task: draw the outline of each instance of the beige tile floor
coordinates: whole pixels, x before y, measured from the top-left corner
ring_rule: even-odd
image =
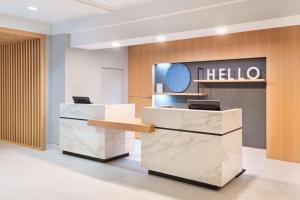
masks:
[[[11,145],[0,143],[0,200],[119,200],[169,200],[173,199],[196,200],[231,200],[235,199],[244,200],[300,200],[300,164],[291,163],[266,159],[264,150],[248,148],[243,148],[244,162],[244,166],[248,171],[221,190],[215,191],[158,177],[148,175],[146,170],[141,167],[139,162],[140,156],[140,151],[133,152],[130,157],[112,162],[108,164],[104,164],[61,154],[58,150],[52,149],[42,152],[35,151]],[[139,141],[135,145],[139,150]]]

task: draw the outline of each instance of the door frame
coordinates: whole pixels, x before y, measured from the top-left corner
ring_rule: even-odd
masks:
[[[120,70],[122,73],[123,79],[122,88],[123,92],[122,97],[122,104],[124,104],[128,103],[128,67],[124,66],[108,65],[101,65],[101,76],[104,74],[103,73],[103,69],[109,69]],[[101,95],[102,91],[100,91],[100,93]],[[102,76],[101,78],[101,82],[102,80]],[[100,100],[102,97],[100,96]]]

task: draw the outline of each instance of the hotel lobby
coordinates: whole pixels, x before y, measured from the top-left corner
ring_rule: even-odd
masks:
[[[0,200],[53,200],[136,199],[187,200],[296,200],[300,199],[300,129],[298,125],[300,117],[300,89],[299,85],[300,63],[300,2],[296,0],[185,0],[2,0],[0,7]]]

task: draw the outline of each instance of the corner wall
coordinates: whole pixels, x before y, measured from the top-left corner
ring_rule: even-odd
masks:
[[[65,98],[66,102],[73,103],[72,96],[86,96],[90,97],[91,101],[94,103],[102,104],[102,96],[104,95],[101,90],[101,86],[102,82],[101,80],[102,70],[103,67],[108,68],[117,68],[124,69],[124,74],[126,78],[124,81],[124,90],[126,93],[123,98],[126,102],[128,97],[127,94],[128,88],[127,84],[128,70],[128,50],[128,47],[119,48],[99,50],[87,50],[72,48],[67,48],[66,53],[66,89]]]
[[[117,67],[124,68],[127,77],[128,56],[128,52],[127,48],[110,49],[100,50],[87,50],[72,48],[69,47],[69,36],[65,34],[60,35],[48,36],[48,54],[49,60],[47,60],[47,138],[47,144],[59,144],[59,107],[60,103],[73,103],[72,96],[77,95],[90,96],[94,103],[99,103],[101,99],[101,95],[103,95],[99,89],[101,80],[101,67]],[[127,80],[126,81],[126,87],[125,91],[127,92]],[[127,93],[125,95],[127,101]]]
[[[60,34],[62,35],[48,36],[47,41],[48,46],[47,47],[47,69],[46,73],[47,87],[47,99],[46,124],[47,130],[46,132],[47,144],[58,144],[59,138],[59,104],[65,101],[65,71],[66,65],[65,67],[66,59],[66,51],[68,36],[64,34]]]

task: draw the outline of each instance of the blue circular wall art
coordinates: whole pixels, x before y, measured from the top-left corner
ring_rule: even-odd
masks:
[[[174,92],[178,93],[183,92],[187,89],[189,85],[191,80],[191,76],[190,71],[186,65],[182,64],[172,64],[168,70],[166,74],[164,82],[167,87],[173,92]]]

